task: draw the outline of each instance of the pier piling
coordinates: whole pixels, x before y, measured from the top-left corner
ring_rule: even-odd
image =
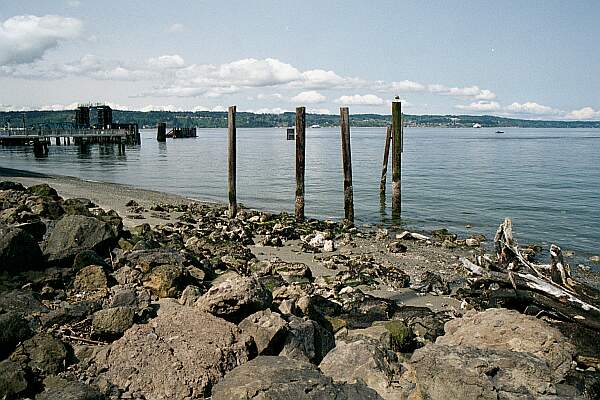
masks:
[[[344,178],[344,203],[345,219],[354,223],[353,185],[352,180],[351,146],[350,141],[349,111],[348,107],[340,107],[340,114],[341,139],[342,147],[342,154]]]
[[[304,220],[304,213],[305,201],[304,197],[305,193],[305,183],[304,185],[305,177],[305,107],[297,107],[296,110],[296,184],[295,207],[295,215],[297,220],[300,221]]]
[[[166,142],[166,123],[162,122],[157,124],[157,141],[160,142]]]
[[[230,106],[228,110],[228,187],[229,209],[229,218],[235,218],[237,211],[236,184],[236,106]]]
[[[382,170],[380,182],[380,197],[385,198],[387,174],[389,155],[390,144],[391,140],[391,127],[388,126],[386,130],[386,137],[384,150],[382,166]]]
[[[402,123],[401,102],[397,97],[392,103],[392,217],[396,219],[400,218],[401,212],[401,164],[402,142]]]

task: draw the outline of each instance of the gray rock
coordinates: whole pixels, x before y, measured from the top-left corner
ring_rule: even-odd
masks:
[[[212,400],[250,399],[273,400],[303,399],[312,400],[323,400],[327,399],[338,400],[381,399],[374,390],[368,388],[362,384],[352,384],[334,383],[332,379],[321,374],[316,367],[308,363],[283,357],[260,356],[230,372],[214,387],[212,394]]]
[[[13,311],[8,312],[0,315],[0,359],[4,359],[6,357],[14,350],[16,345],[21,342],[30,337],[32,333],[28,323],[22,316],[21,314]]]
[[[264,310],[253,314],[247,317],[238,324],[239,328],[246,334],[253,337],[257,347],[258,354],[263,355],[276,355],[281,351],[285,337],[287,323],[280,315],[269,310]]]
[[[87,266],[92,265],[98,265],[107,269],[111,268],[109,264],[93,250],[84,250],[76,255],[73,264],[73,268],[77,271]]]
[[[402,390],[393,385],[399,379],[402,369],[394,352],[379,345],[375,341],[359,340],[353,342],[337,341],[336,347],[327,354],[320,364],[319,369],[326,375],[331,377],[337,382],[352,383],[363,382],[378,393],[382,398],[391,400],[401,398]]]
[[[183,291],[179,299],[179,303],[182,305],[193,306],[201,295],[203,294],[203,290],[196,286],[188,285]]]
[[[335,347],[335,339],[332,332],[323,327],[315,321],[311,320],[307,320],[294,316],[290,316],[288,327],[288,332],[285,343],[280,355],[286,357],[314,363],[318,364],[329,351]]]
[[[143,283],[144,287],[148,288],[151,292],[160,298],[170,297],[174,297],[178,296],[183,286],[185,275],[183,267],[176,265],[170,265],[161,265],[154,267],[150,273],[147,276]]]
[[[11,399],[17,397],[18,394],[26,390],[28,386],[28,383],[26,379],[26,374],[19,364],[16,363],[9,360],[0,361],[0,399]]]
[[[106,252],[110,246],[116,242],[116,237],[114,232],[110,225],[95,218],[78,215],[66,215],[57,222],[46,242],[44,250],[44,254],[49,262],[56,263],[71,263],[76,255],[85,250],[94,250],[101,253]]]
[[[71,215],[76,215],[93,216],[89,209],[95,205],[88,199],[80,198],[70,198],[63,202],[62,206],[66,214]]]
[[[133,325],[136,311],[133,307],[114,307],[97,311],[94,315],[92,320],[92,324],[94,335],[100,337],[116,337],[120,336]]]
[[[37,185],[33,185],[28,188],[27,191],[33,195],[34,195],[42,197],[57,197],[58,195],[57,191],[53,188],[51,187],[47,184],[39,184]]]
[[[103,267],[96,265],[89,265],[77,272],[74,282],[74,288],[79,292],[101,292],[106,293],[108,289],[107,275]]]
[[[102,307],[98,301],[92,301],[84,300],[75,303],[61,302],[57,308],[53,308],[50,312],[41,316],[40,318],[43,327],[51,327],[55,325],[63,325],[83,320]]]
[[[24,230],[19,228],[11,228],[0,225],[0,270],[12,272],[17,272],[30,269],[40,269],[44,267],[44,263],[41,251],[39,245],[31,235]]]
[[[272,302],[272,294],[265,288],[254,277],[232,277],[212,287],[196,302],[196,306],[202,310],[230,321],[238,322],[254,312],[269,308]]]
[[[67,380],[53,376],[44,379],[44,391],[36,396],[35,400],[105,400],[106,398],[98,389],[80,382]]]
[[[0,293],[0,309],[6,311],[14,311],[26,316],[36,313],[46,313],[49,311],[39,300],[33,292],[17,289],[9,292]]]
[[[399,385],[406,389],[405,396],[434,400],[451,399],[527,399],[532,398],[559,399],[555,384],[561,379],[545,361],[529,353],[515,352],[506,350],[480,349],[472,347],[450,346],[430,344],[420,349],[416,350],[411,359],[408,371],[403,375]]]
[[[0,190],[3,191],[7,190],[24,191],[27,189],[20,183],[15,182],[11,181],[0,181]]]
[[[70,353],[65,344],[51,335],[46,333],[40,333],[25,341],[13,353],[10,358],[14,361],[25,365],[33,371],[38,372],[44,375],[54,375],[64,370],[70,358]]]
[[[150,399],[170,399],[201,398],[210,395],[211,388],[226,372],[248,361],[252,356],[251,350],[254,346],[252,339],[243,334],[239,328],[223,319],[217,318],[194,307],[181,306],[175,300],[165,299],[160,302],[158,316],[146,324],[136,325],[126,331],[123,337],[114,342],[104,351],[99,352],[94,359],[93,368],[99,375],[99,379],[104,380],[124,391],[128,391]]]
[[[437,344],[453,346],[467,346],[488,349],[495,349],[532,354],[548,363],[551,369],[560,375],[566,375],[576,354],[575,346],[570,343],[559,330],[532,316],[528,316],[513,310],[499,309],[489,309],[483,312],[470,311],[461,318],[448,321],[445,326],[446,334],[436,339]]]
[[[116,271],[111,274],[114,279],[121,285],[130,284],[140,284],[143,277],[143,273],[129,266],[125,266],[120,268]]]

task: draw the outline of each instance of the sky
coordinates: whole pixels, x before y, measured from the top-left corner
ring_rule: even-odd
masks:
[[[338,114],[340,106],[349,106],[351,113],[390,114],[390,101],[399,95],[405,114],[481,114],[533,119],[600,120],[600,1],[509,0],[383,1],[280,1],[87,0],[1,0],[0,5],[0,110],[71,109],[78,103],[104,102],[122,110],[223,110],[234,104],[241,111],[281,113],[303,105],[312,113]]]

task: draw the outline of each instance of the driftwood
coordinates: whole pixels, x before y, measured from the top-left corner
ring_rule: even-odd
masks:
[[[569,266],[564,262],[561,250],[557,245],[551,245],[550,249],[551,261],[549,265],[540,265],[527,260],[520,251],[516,242],[513,237],[511,219],[506,219],[499,227],[495,237],[496,260],[483,256],[477,257],[474,262],[462,257],[461,262],[471,276],[469,280],[472,288],[494,288],[484,292],[495,301],[502,299],[503,302],[511,301],[519,303],[524,307],[534,305],[547,312],[600,331],[600,292],[577,282],[571,276]]]

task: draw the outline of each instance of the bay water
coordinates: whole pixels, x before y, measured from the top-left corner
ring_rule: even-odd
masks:
[[[505,217],[512,217],[516,239],[522,244],[537,243],[547,247],[552,242],[575,252],[579,261],[585,262],[589,256],[600,253],[600,129],[529,129],[503,128],[504,133],[495,133],[496,129],[405,128],[404,151],[402,158],[402,224],[410,229],[428,230],[445,227],[464,236],[474,233],[482,233],[491,239],[497,227]],[[81,179],[119,183],[177,194],[205,201],[227,202],[227,129],[198,129],[198,138],[168,139],[166,143],[157,143],[155,130],[142,130],[142,146],[129,146],[123,156],[114,145],[92,145],[83,150],[76,146],[51,146],[48,157],[35,158],[31,147],[0,147],[0,166],[50,174],[73,176]],[[284,128],[237,129],[237,201],[249,207],[273,211],[293,211],[295,187],[295,142],[287,140]],[[341,219],[343,215],[343,177],[341,159],[341,141],[339,128],[306,129],[306,214],[310,217]],[[378,192],[385,137],[385,128],[351,128],[351,142],[356,223],[390,224],[391,170],[388,176],[386,207],[382,209]]]

